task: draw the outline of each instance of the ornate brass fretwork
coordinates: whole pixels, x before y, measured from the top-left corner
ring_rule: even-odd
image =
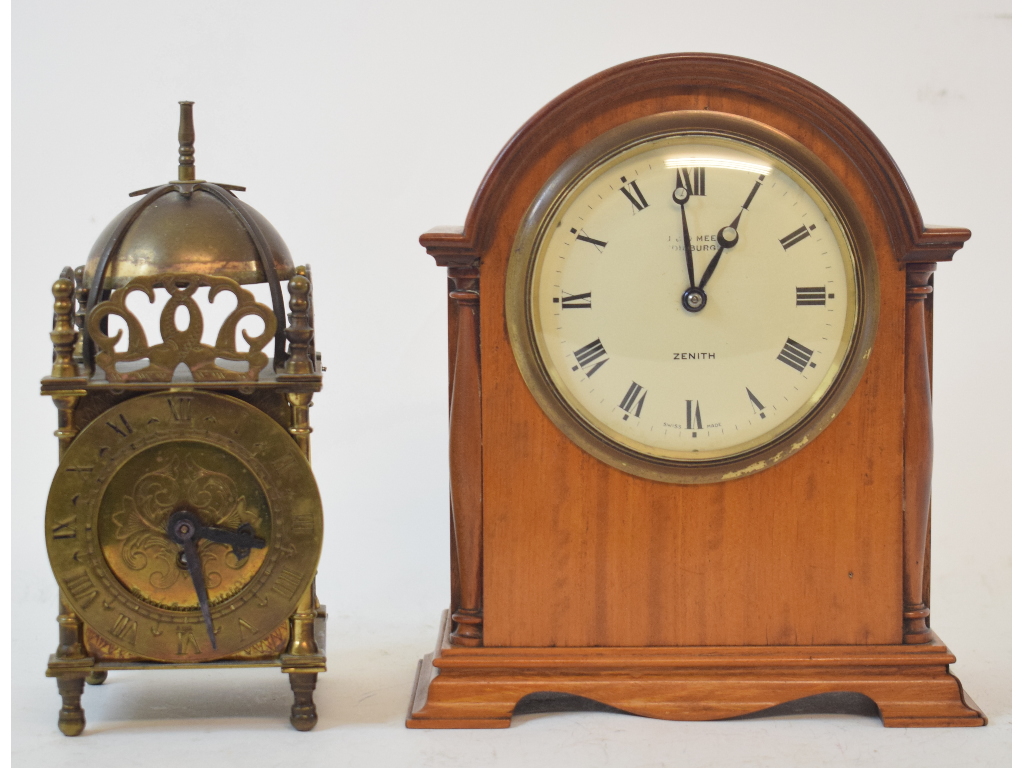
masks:
[[[124,287],[113,292],[110,299],[97,305],[89,312],[86,322],[89,334],[100,351],[96,356],[96,364],[103,369],[109,381],[143,381],[170,382],[178,365],[185,362],[196,381],[256,380],[269,360],[262,350],[274,336],[277,328],[274,312],[268,307],[257,302],[252,294],[230,278],[193,274],[169,274],[134,278]],[[193,296],[200,287],[209,287],[210,303],[223,291],[231,292],[237,299],[237,306],[222,323],[215,346],[202,344],[203,320],[201,311]],[[157,287],[165,288],[170,297],[161,312],[159,326],[163,342],[149,346],[140,320],[124,305],[131,292],[139,291],[147,295],[151,303],[155,302]],[[253,339],[244,329],[241,334],[249,346],[248,352],[238,352],[235,341],[237,326],[242,317],[256,314],[264,323],[264,331]],[[107,335],[103,321],[110,315],[120,316],[128,326],[128,350],[121,352],[114,349],[123,334]],[[175,326],[175,311],[183,305],[189,313],[189,326],[181,331]],[[248,362],[248,369],[243,371],[232,370],[217,364],[217,359]],[[136,370],[118,371],[118,363],[130,363],[148,359],[148,365]]]

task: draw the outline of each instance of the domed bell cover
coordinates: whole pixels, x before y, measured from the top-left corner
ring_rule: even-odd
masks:
[[[122,287],[134,277],[170,272],[180,272],[229,277],[243,284],[266,282],[267,278],[259,251],[261,242],[278,280],[287,280],[296,273],[289,250],[276,230],[259,212],[236,197],[233,192],[245,188],[195,180],[192,117],[192,102],[181,102],[181,124],[179,130],[179,180],[138,193],[146,196],[124,210],[103,230],[89,254],[85,267],[85,285],[91,286],[105,252],[110,250],[102,286],[106,290]]]

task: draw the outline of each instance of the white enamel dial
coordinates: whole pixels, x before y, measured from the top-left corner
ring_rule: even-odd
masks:
[[[578,181],[560,200],[540,237],[529,278],[529,311],[535,344],[547,376],[563,400],[591,428],[616,444],[658,459],[698,461],[733,456],[767,444],[796,425],[830,389],[849,351],[858,309],[854,256],[843,228],[821,194],[793,167],[766,151],[736,139],[703,135],[676,135],[642,143],[609,159]],[[688,264],[684,227],[691,245]]]

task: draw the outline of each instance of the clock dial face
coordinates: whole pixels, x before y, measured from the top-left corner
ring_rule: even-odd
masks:
[[[134,397],[98,416],[74,439],[57,472],[47,505],[47,544],[52,566],[65,598],[113,656],[191,663],[246,652],[280,630],[315,572],[322,536],[322,509],[309,465],[288,433],[265,414],[237,399],[203,392],[171,392]],[[174,532],[182,521],[193,534],[187,543]]]
[[[578,422],[605,441],[642,457],[685,464],[719,461],[751,453],[792,434],[836,383],[851,353],[862,303],[857,263],[851,238],[822,192],[791,164],[764,148],[737,138],[695,133],[670,135],[637,142],[594,163],[549,204],[543,222],[534,231],[525,289],[529,336],[547,383]]]
[[[182,553],[182,547],[167,536],[167,520],[179,508],[190,508],[203,523],[231,532],[247,524],[253,536],[264,542],[273,538],[268,500],[258,480],[238,457],[220,447],[196,441],[176,441],[156,445],[136,453],[111,477],[100,503],[98,533],[102,554],[110,570],[125,588],[148,603],[173,610],[199,610],[199,600]],[[210,606],[217,606],[239,592],[255,577],[267,556],[267,547],[245,550],[240,558],[229,543],[200,538],[196,544]]]

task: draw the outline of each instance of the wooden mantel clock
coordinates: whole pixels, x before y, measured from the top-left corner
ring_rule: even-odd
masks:
[[[323,536],[321,502],[309,462],[309,406],[323,379],[314,343],[310,268],[294,266],[286,245],[267,220],[235,196],[240,187],[195,179],[192,102],[181,102],[178,180],[147,190],[104,230],[83,268],[65,270],[54,284],[53,369],[41,386],[58,408],[61,459],[48,498],[45,527],[48,556],[60,589],[59,646],[47,665],[63,699],[58,725],[67,736],[79,735],[86,724],[80,701],[85,681],[99,685],[112,670],[241,667],[278,667],[289,674],[294,695],[291,722],[299,730],[311,730],[317,719],[313,696],[318,672],[325,672],[324,610],[317,600],[314,579]],[[159,342],[149,342],[138,308],[159,301]],[[200,303],[223,308],[214,344],[204,343],[204,314]],[[268,282],[272,307],[259,303],[244,284]],[[280,280],[288,283],[290,313],[286,320]]]
[[[525,124],[489,168],[463,227],[431,230],[419,241],[449,274],[452,600],[437,647],[419,666],[407,726],[433,728],[505,727],[521,697],[540,691],[580,695],[637,715],[680,720],[720,720],[822,692],[858,692],[874,700],[887,726],[977,726],[987,722],[947,668],[955,659],[932,631],[929,616],[932,271],[970,238],[966,229],[926,227],[897,166],[870,130],[835,98],[789,73],[752,61],[720,55],[680,54],[643,59],[607,70],[559,96]]]

